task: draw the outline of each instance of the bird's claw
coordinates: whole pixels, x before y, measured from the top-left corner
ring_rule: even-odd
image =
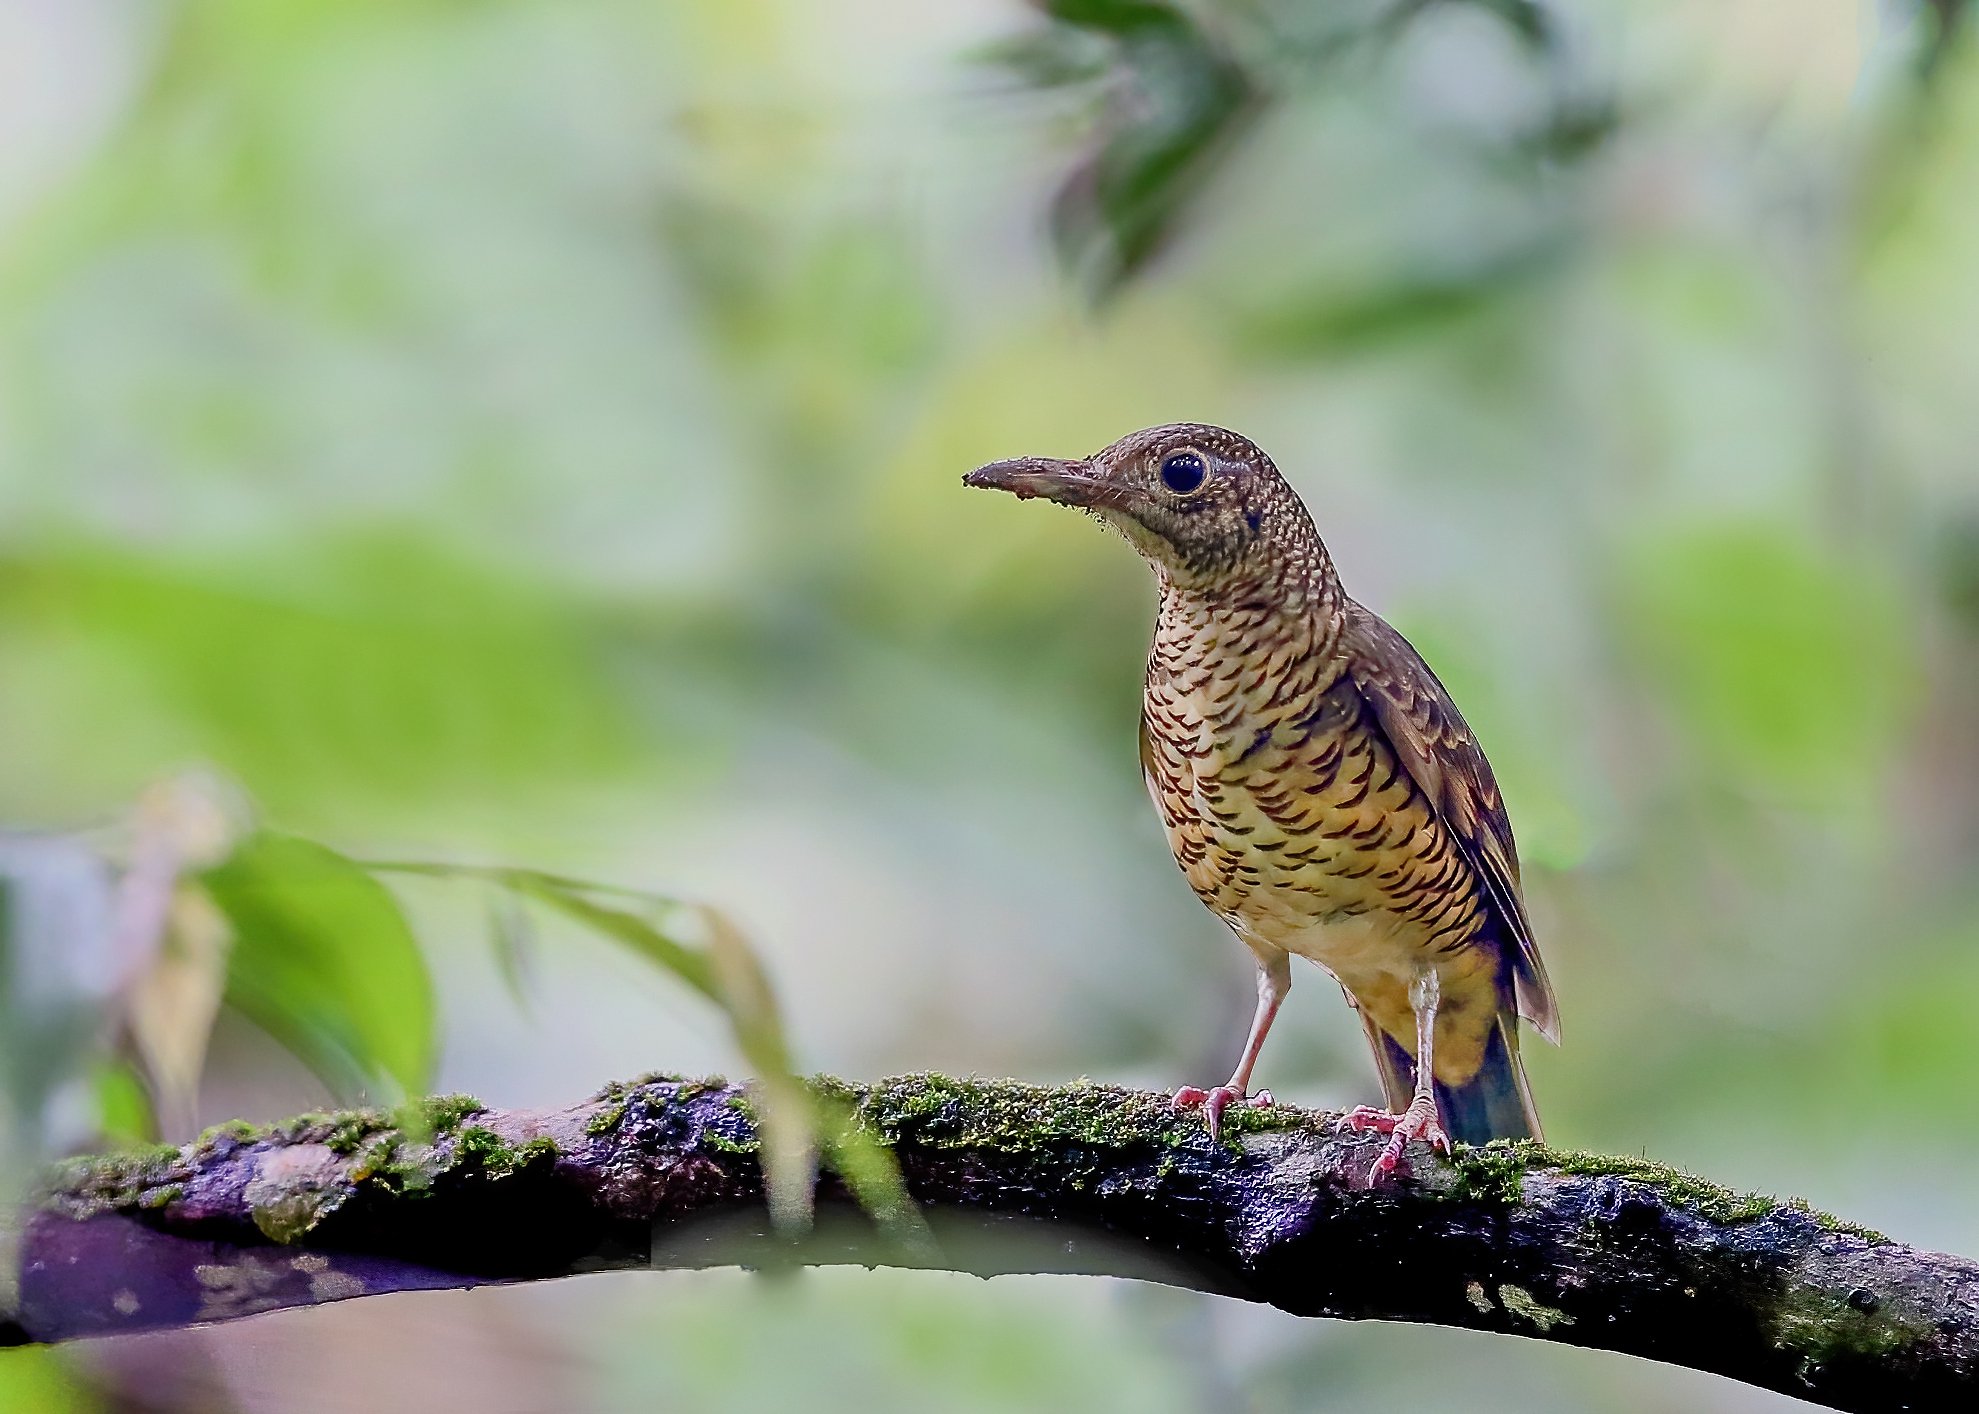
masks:
[[[1451,1153],[1451,1141],[1440,1123],[1434,1101],[1426,1098],[1416,1098],[1402,1114],[1394,1114],[1368,1106],[1359,1106],[1343,1115],[1340,1122],[1347,1129],[1358,1131],[1368,1130],[1389,1135],[1389,1142],[1371,1166],[1368,1176],[1370,1187],[1403,1166],[1404,1147],[1413,1139],[1425,1140],[1447,1156]]]
[[[1246,1103],[1255,1108],[1270,1107],[1274,1101],[1269,1089],[1262,1089],[1248,1096],[1236,1087],[1225,1085],[1207,1089],[1191,1086],[1180,1087],[1174,1092],[1171,1102],[1173,1109],[1184,1110],[1200,1107],[1203,1111],[1206,1126],[1212,1141],[1219,1136],[1221,1116],[1232,1103]]]

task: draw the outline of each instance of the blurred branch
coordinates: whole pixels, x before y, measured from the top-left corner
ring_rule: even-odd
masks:
[[[225,1125],[191,1146],[76,1161],[58,1175],[24,1233],[17,1340],[46,1341],[187,1324],[382,1292],[537,1279],[610,1268],[879,1263],[981,1272],[1080,1272],[1132,1277],[1268,1303],[1299,1315],[1434,1322],[1605,1348],[1697,1368],[1848,1410],[1968,1408],[1979,1374],[1979,1264],[1898,1244],[1794,1203],[1741,1194],[1643,1161],[1561,1153],[1526,1143],[1462,1150],[1450,1161],[1418,1148],[1414,1176],[1369,1190],[1363,1177],[1380,1139],[1336,1131],[1332,1116],[1285,1107],[1231,1115],[1221,1143],[1158,1096],[1082,1082],[1054,1089],[920,1075],[861,1086],[814,1080],[821,1103],[891,1150],[930,1228],[876,1227],[827,1173],[814,1229],[800,1240],[776,1234],[764,1205],[757,1128],[748,1091],[722,1082],[650,1078],[557,1111],[495,1111],[458,1096],[401,1109],[309,1116],[264,1130]]]

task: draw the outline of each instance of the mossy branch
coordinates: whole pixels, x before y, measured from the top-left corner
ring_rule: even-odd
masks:
[[[1370,1188],[1364,1178],[1380,1140],[1336,1129],[1333,1116],[1286,1107],[1232,1112],[1221,1143],[1156,1095],[1083,1082],[1051,1088],[916,1075],[865,1086],[816,1080],[836,1109],[890,1147],[927,1224],[864,1217],[829,1173],[821,1181],[817,1229],[804,1241],[773,1233],[763,1203],[755,1121],[744,1089],[715,1080],[645,1079],[556,1112],[496,1111],[456,1096],[405,1109],[308,1116],[266,1129],[224,1125],[190,1146],[76,1161],[56,1176],[24,1233],[16,1338],[48,1341],[213,1320],[388,1291],[537,1279],[606,1268],[876,1262],[982,1272],[1055,1271],[1121,1275],[1267,1302],[1300,1315],[1436,1322],[1611,1349],[1706,1370],[1847,1410],[1970,1408],[1979,1386],[1979,1263],[1910,1248],[1793,1203],[1741,1194],[1658,1166],[1516,1144],[1464,1150],[1448,1161],[1416,1146],[1413,1176]]]

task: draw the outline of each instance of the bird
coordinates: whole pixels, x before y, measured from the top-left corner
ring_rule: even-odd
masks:
[[[1542,1135],[1519,1050],[1520,1018],[1557,1045],[1558,1006],[1526,914],[1514,837],[1496,779],[1477,740],[1440,680],[1400,632],[1347,595],[1305,503],[1263,450],[1238,432],[1202,423],[1176,423],[1139,430],[1082,460],[1030,456],[993,462],[967,473],[963,484],[1078,508],[1125,537],[1153,569],[1160,600],[1146,672],[1139,738],[1142,772],[1176,862],[1197,895],[1249,951],[1257,971],[1257,1004],[1234,1071],[1223,1086],[1178,1088],[1173,1104],[1201,1110],[1212,1139],[1231,1104],[1271,1105],[1269,1090],[1249,1090],[1260,1051],[1291,985],[1295,954],[1331,973],[1362,1020],[1387,1107],[1359,1106],[1342,1116],[1344,1125],[1389,1137],[1367,1176],[1371,1184],[1405,1166],[1406,1144],[1419,1139],[1439,1148]]]

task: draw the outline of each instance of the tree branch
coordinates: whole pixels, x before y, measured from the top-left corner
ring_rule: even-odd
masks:
[[[388,1291],[528,1280],[614,1268],[861,1262],[968,1270],[1108,1273],[1266,1302],[1299,1315],[1434,1322],[1598,1347],[1685,1365],[1848,1410],[1971,1408],[1979,1385],[1979,1263],[1906,1247],[1793,1203],[1739,1194],[1655,1165],[1501,1143],[1444,1160],[1415,1145],[1413,1177],[1367,1187],[1378,1138],[1335,1131],[1332,1116],[1289,1108],[1232,1111],[1220,1144],[1158,1096],[1088,1083],[1046,1088],[919,1075],[862,1086],[816,1081],[891,1149],[929,1228],[876,1227],[826,1174],[815,1229],[800,1242],[772,1234],[764,1207],[754,1119],[743,1089],[720,1082],[651,1078],[555,1112],[496,1111],[455,1096],[402,1111],[310,1116],[265,1130],[226,1125],[184,1148],[77,1161],[60,1174],[24,1231],[16,1339],[46,1341],[199,1322]]]

